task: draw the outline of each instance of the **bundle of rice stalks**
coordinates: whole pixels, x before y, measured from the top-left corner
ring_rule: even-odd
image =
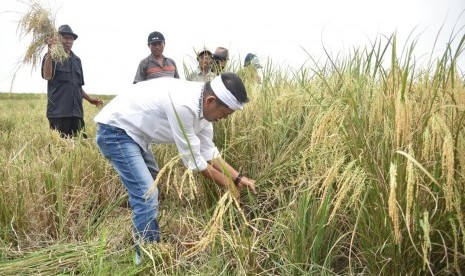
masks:
[[[27,49],[22,62],[25,64],[32,64],[33,69],[41,62],[41,54],[44,48],[47,47],[46,40],[51,38],[59,42],[52,44],[50,52],[53,59],[58,62],[62,62],[68,57],[61,43],[60,44],[61,38],[55,27],[55,20],[51,10],[43,7],[37,2],[33,1],[26,3],[29,7],[29,10],[20,20],[18,24],[18,29],[22,38],[28,35],[32,35],[32,40]]]

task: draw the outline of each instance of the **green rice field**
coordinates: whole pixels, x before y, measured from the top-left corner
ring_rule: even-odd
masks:
[[[394,35],[375,42],[372,48],[355,50],[344,57],[329,57],[323,62],[310,61],[298,71],[288,71],[272,64],[263,69],[263,82],[259,85],[246,81],[250,100],[243,112],[236,112],[226,120],[215,123],[215,140],[225,159],[257,182],[257,196],[242,191],[240,203],[228,190],[222,190],[198,174],[185,170],[174,146],[152,146],[158,163],[163,167],[157,184],[160,190],[159,220],[162,236],[161,245],[145,245],[142,265],[135,266],[131,229],[131,214],[125,191],[116,173],[100,153],[95,143],[95,126],[92,119],[100,110],[84,101],[87,139],[65,140],[49,129],[45,113],[47,99],[45,94],[0,94],[0,275],[340,275],[465,275],[465,83],[463,69],[456,65],[464,49],[465,37],[459,37],[455,48],[449,48],[441,55],[419,66],[412,54],[414,44],[398,46]],[[100,96],[106,104],[113,96]]]

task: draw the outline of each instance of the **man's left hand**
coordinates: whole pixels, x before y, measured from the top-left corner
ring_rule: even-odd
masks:
[[[103,106],[103,101],[101,99],[97,98],[91,98],[90,103],[96,106],[97,107],[101,106],[102,104]]]

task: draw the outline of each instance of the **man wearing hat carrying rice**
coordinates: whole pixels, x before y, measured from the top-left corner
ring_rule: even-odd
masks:
[[[205,176],[224,188],[234,185],[240,190],[246,188],[255,193],[255,181],[244,176],[222,159],[218,150],[213,141],[213,122],[227,117],[237,110],[242,110],[248,99],[245,87],[240,78],[233,73],[224,73],[205,83],[188,81],[170,78],[159,78],[138,84],[125,93],[119,94],[100,111],[94,119],[98,126],[96,142],[103,156],[108,159],[119,175],[128,192],[129,201],[133,214],[133,222],[136,241],[160,242],[159,229],[157,220],[158,206],[158,189],[152,186],[154,193],[148,193],[157,176],[159,169],[150,147],[150,143],[161,144],[176,144],[185,166],[193,171],[201,172]]]
[[[42,61],[42,69],[41,71],[42,77],[48,81],[47,88],[47,110],[46,114],[49,121],[50,128],[59,131],[62,137],[71,137],[79,135],[80,132],[85,130],[83,106],[82,99],[84,98],[90,103],[96,106],[102,105],[103,102],[98,98],[90,97],[83,89],[84,79],[81,61],[79,57],[71,50],[74,42],[78,37],[68,25],[63,25],[58,28],[58,32],[61,37],[61,43],[66,53],[67,57],[64,61],[58,62],[52,58],[51,49],[56,42],[56,38],[47,38],[48,50]],[[82,137],[86,137],[84,132]]]

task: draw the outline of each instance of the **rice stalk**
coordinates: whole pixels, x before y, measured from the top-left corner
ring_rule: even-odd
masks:
[[[320,192],[322,190],[323,192],[321,198],[326,198],[326,194],[327,194],[331,187],[331,185],[336,177],[338,176],[340,167],[341,167],[345,160],[341,158],[328,170],[327,175],[324,180],[320,188]],[[322,200],[318,208],[318,212],[320,212],[325,202],[326,201]]]
[[[166,275],[167,270],[171,270],[171,273],[167,273],[170,275],[173,274],[173,265],[175,258],[176,253],[174,248],[169,244],[163,243],[143,243],[139,247],[144,254],[151,260],[152,266],[150,266],[154,269],[155,275],[161,274]]]
[[[170,190],[170,186],[169,184],[171,180],[172,177],[176,177],[177,176],[180,169],[180,168],[176,166],[176,167],[169,169],[173,171],[171,173],[167,173],[167,178],[165,182],[166,183],[165,192],[168,196]],[[173,185],[176,191],[179,196],[179,198],[182,193],[182,182],[179,186],[177,185]],[[158,175],[157,178],[158,179],[159,179]],[[158,186],[158,181],[157,184]]]
[[[438,186],[439,186],[439,184],[438,182],[431,173],[429,173],[427,169],[423,166],[414,158],[408,154],[402,151],[399,150],[395,152],[404,156],[409,160],[418,168],[426,175],[430,178],[430,180]]]
[[[430,153],[435,154],[433,153],[437,151],[436,149],[440,148],[442,145],[442,141],[441,139],[443,135],[443,133],[441,129],[441,124],[444,124],[442,118],[436,114],[432,115],[434,116],[431,121],[431,140]]]
[[[410,230],[411,220],[411,215],[413,208],[414,204],[414,200],[416,197],[416,193],[415,195],[416,189],[417,173],[416,173],[413,162],[411,160],[407,160],[407,180],[406,203],[406,225],[409,230]],[[412,146],[409,146],[409,155],[413,158],[415,158]]]
[[[186,180],[189,188],[189,198],[192,200],[196,198],[194,197],[198,194],[197,187],[192,170],[188,168],[189,169],[186,169],[181,179],[181,188],[183,187]],[[182,190],[180,190],[179,194],[178,194],[180,199],[181,198],[182,192]]]
[[[446,205],[446,210],[451,212],[453,205],[453,195],[454,189],[453,185],[454,179],[454,151],[452,139],[450,133],[447,133],[444,138],[444,141],[442,151],[442,169],[445,176],[445,185],[444,189]]]
[[[367,186],[366,181],[367,177],[366,173],[362,168],[358,168],[354,174],[352,181],[353,185],[352,191],[352,195],[350,196],[349,205],[346,207],[350,207],[352,206],[357,202],[358,202],[360,196]]]
[[[463,211],[464,213],[464,211],[462,207],[461,198],[461,193],[459,192],[455,192],[454,195],[454,206],[457,213],[456,212],[457,218],[457,220],[459,224],[460,229],[465,229],[465,223]],[[462,241],[463,251],[465,251],[465,233],[462,232]]]
[[[60,244],[51,246],[47,248],[42,248],[32,252],[23,253],[10,260],[0,260],[0,275],[56,275],[62,273],[67,273],[74,274],[75,272],[79,272],[79,264],[84,261],[97,258],[99,253],[109,254],[109,250],[105,244],[91,243],[78,243],[74,244]]]
[[[449,217],[449,221],[452,231],[454,242],[453,250],[454,254],[454,259],[453,264],[454,262],[454,267],[458,268],[458,253],[459,255],[458,246],[458,238],[457,227],[453,219]]]
[[[423,231],[423,240],[422,244],[423,260],[423,271],[424,269],[425,271],[427,264],[429,268],[429,259],[428,257],[431,250],[430,230],[429,213],[428,211],[424,211],[423,215],[423,219],[420,219],[419,222],[420,226]]]
[[[38,2],[32,0],[26,3],[29,7],[29,11],[25,13],[18,23],[18,29],[20,32],[20,37],[24,38],[28,35],[33,36],[22,61],[25,64],[31,64],[34,69],[41,63],[41,54],[47,46],[46,41],[49,38],[53,38],[60,43],[53,43],[49,51],[54,61],[61,63],[68,58],[68,56],[61,43],[61,36],[57,31],[55,25],[55,18],[50,9],[42,7]]]
[[[338,190],[333,201],[333,209],[328,219],[328,223],[330,223],[342,205],[344,201],[348,196],[350,191],[354,192],[349,200],[346,207],[348,207],[354,202],[356,197],[360,194],[363,189],[365,176],[364,177],[363,170],[359,167],[354,167],[357,161],[353,161],[348,164],[341,176],[341,183],[338,184]]]
[[[202,235],[203,237],[190,248],[183,253],[183,257],[189,258],[193,256],[206,249],[208,245],[210,245],[214,240],[219,230],[223,228],[223,217],[227,210],[234,200],[232,195],[230,192],[226,192],[218,202],[212,217],[205,228]]]
[[[422,156],[425,160],[428,160],[431,156],[432,150],[431,152],[432,142],[432,136],[430,132],[428,127],[426,127],[423,133],[423,141]]]
[[[170,180],[170,176],[173,171],[173,166],[181,159],[181,155],[179,154],[170,159],[160,170],[154,182],[149,189],[147,193],[149,195],[153,194],[158,186],[158,185],[162,178],[165,174],[168,176],[168,180]],[[169,182],[166,182],[166,186],[167,192],[169,191],[168,186],[169,188]],[[173,185],[177,187],[174,183]]]
[[[341,102],[338,101],[333,104],[323,113],[317,114],[317,117],[313,121],[313,129],[310,129],[311,133],[310,138],[310,145],[308,146],[309,150],[313,150],[318,147],[324,145],[330,141],[329,137],[338,132],[339,125],[341,120],[345,116],[341,116],[341,111],[339,110],[341,107]]]
[[[406,119],[407,113],[407,108],[405,102],[400,99],[400,97],[398,97],[395,103],[395,122],[396,128],[395,126],[396,134],[396,148],[400,148],[403,143],[401,142],[405,140],[404,138],[406,134],[406,127],[407,117]]]
[[[399,245],[401,237],[400,231],[399,212],[397,204],[397,167],[395,164],[391,163],[389,175],[390,183],[390,192],[388,202],[389,216],[391,219],[394,226],[394,228],[395,242]]]
[[[225,215],[228,210],[230,210],[231,214],[229,218],[229,223],[233,230],[234,226],[233,218],[235,213],[240,215],[246,226],[253,230],[253,231],[258,232],[256,228],[249,224],[242,209],[240,208],[239,203],[236,199],[236,197],[230,189],[222,197],[218,202],[214,212],[210,220],[204,229],[202,234],[202,238],[186,251],[182,254],[184,257],[189,258],[205,250],[215,239],[218,236],[224,249],[224,238],[230,236],[224,233],[223,226],[223,220]],[[234,213],[233,212],[231,208],[233,204],[235,205]],[[220,232],[224,234],[218,235],[218,234]],[[237,244],[237,242],[233,237],[233,239]]]

